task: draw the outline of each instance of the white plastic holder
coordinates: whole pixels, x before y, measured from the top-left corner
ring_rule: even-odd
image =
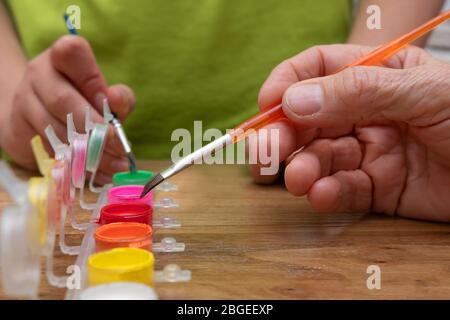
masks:
[[[169,197],[165,197],[160,200],[154,203],[153,206],[156,209],[164,209],[179,208],[180,205],[173,200],[173,199]]]
[[[152,252],[156,253],[165,252],[163,253],[178,252],[184,252],[185,250],[185,244],[181,242],[177,242],[175,238],[171,237],[165,237],[158,243],[153,243],[152,248]]]
[[[29,221],[31,208],[26,206],[11,206],[6,208],[0,216],[0,251],[1,277],[2,287],[5,294],[12,297],[17,297],[37,299],[40,279],[40,255],[34,247],[30,238],[31,234],[26,232],[27,220]]]
[[[156,187],[155,190],[159,191],[170,192],[174,191],[178,191],[178,186],[168,181],[164,181]]]
[[[90,140],[96,139],[96,144],[100,147],[98,151],[99,153],[96,157],[92,158],[89,154],[89,147],[88,150],[88,156],[86,166],[86,171],[92,172],[89,183],[89,190],[94,193],[101,193],[103,190],[102,186],[101,188],[95,187],[94,183],[96,175],[101,159],[104,147],[106,143],[106,139],[109,127],[110,122],[113,118],[107,99],[103,99],[103,123],[96,123],[91,120],[91,109],[88,105],[85,109],[85,130],[90,136]]]
[[[181,222],[175,218],[167,216],[159,219],[153,220],[153,226],[154,228],[165,229],[173,229],[180,228],[181,226]]]
[[[59,245],[60,249],[64,254],[75,255],[79,253],[79,246],[70,246],[65,243],[65,224],[68,210],[71,220],[72,227],[81,231],[85,226],[84,224],[80,224],[75,221],[73,210],[74,210],[74,205],[75,189],[72,180],[72,175],[70,171],[70,194],[68,202],[62,203],[61,208],[60,216],[59,239]],[[51,146],[54,151],[56,160],[67,160],[71,169],[72,151],[70,146],[64,143],[59,139],[51,125],[50,125],[45,128],[45,133]],[[74,137],[73,129],[74,130],[73,118],[68,117],[68,127],[71,126],[71,136],[69,140],[73,141]]]
[[[154,281],[159,283],[164,282],[174,283],[175,282],[186,282],[191,280],[191,271],[189,270],[183,270],[176,264],[169,264],[164,267],[163,270],[157,271],[154,272]]]
[[[73,114],[69,113],[67,116],[67,134],[71,149],[73,162],[71,163],[72,171],[72,187],[74,188],[73,195],[73,199],[75,199],[76,193],[76,189],[79,189],[80,199],[80,207],[86,210],[93,210],[93,204],[85,203],[84,188],[86,173],[86,167],[89,137],[89,133],[82,134],[77,132],[73,119]],[[69,215],[71,220],[71,224],[74,229],[81,230],[85,230],[86,225],[83,223],[78,223],[75,218],[73,210],[69,210]],[[77,148],[81,148],[77,145],[83,145],[84,157],[84,163],[78,163],[78,161],[82,161],[79,154],[80,149],[74,150]],[[78,166],[82,164],[81,172],[73,172],[73,166]]]
[[[50,285],[57,287],[65,287],[67,276],[55,276],[53,260],[55,237],[55,225],[46,221],[41,221],[35,208],[30,202],[27,195],[29,190],[28,184],[17,178],[7,164],[0,160],[0,183],[14,199],[17,204],[6,208],[0,218],[0,262],[3,287],[6,294],[17,297],[27,297],[37,299],[40,279],[40,257],[45,255],[46,261],[45,274]],[[43,222],[46,226],[45,241],[43,244],[39,227]]]

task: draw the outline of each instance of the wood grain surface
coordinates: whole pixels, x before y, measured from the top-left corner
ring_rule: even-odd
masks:
[[[157,231],[153,241],[159,241],[163,236],[172,235],[179,241],[186,243],[186,251],[182,253],[155,253],[156,270],[169,263],[174,263],[192,271],[192,281],[186,283],[158,284],[156,289],[161,299],[401,299],[450,299],[450,225],[416,221],[373,214],[315,214],[306,199],[293,197],[281,185],[269,186],[258,186],[253,183],[244,166],[223,165],[219,166],[195,165],[171,180],[179,186],[179,191],[170,194],[182,205],[177,209],[170,209],[170,214],[183,222],[180,230]],[[381,269],[381,290],[369,290],[365,284],[369,275],[365,272],[369,265],[378,265]],[[65,290],[54,288],[48,285],[42,272],[40,299],[64,299]],[[57,273],[64,274],[66,267],[75,261],[75,257],[63,255],[56,250]],[[82,234],[67,227],[69,244],[81,243]],[[157,171],[169,162],[141,162],[140,167]],[[0,210],[10,202],[6,193],[0,192]],[[18,170],[19,175],[26,177],[32,174]],[[89,217],[80,210],[79,215],[80,219]],[[156,212],[154,216],[159,217],[163,212]],[[0,292],[0,299],[8,298]]]

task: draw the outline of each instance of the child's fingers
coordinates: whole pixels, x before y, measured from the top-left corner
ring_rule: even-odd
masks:
[[[15,112],[11,112],[2,130],[1,141],[1,146],[15,162],[28,169],[35,169],[36,165],[29,142],[32,137],[37,134],[37,133],[24,116],[22,110],[28,103],[29,99],[24,96],[16,96],[13,107],[14,107]]]
[[[108,132],[106,136],[106,143],[104,151],[106,153],[116,157],[123,157],[125,154],[123,147],[119,140],[115,134],[112,125],[109,125]]]
[[[56,134],[62,141],[66,141],[67,133],[66,125],[59,120],[50,113],[41,102],[37,96],[33,94],[27,96],[27,104],[25,108],[21,108],[22,116],[31,126],[37,134],[41,136],[47,151],[50,155],[54,155],[53,149],[52,149],[46,136],[45,130],[48,125],[52,126]]]
[[[97,64],[95,56],[88,42],[80,36],[75,37],[69,35],[62,37],[55,42],[51,49],[51,61],[55,68],[70,80],[74,85],[89,102],[93,106],[101,113],[102,107],[101,96],[105,94],[107,90],[107,85],[102,73]]]
[[[57,135],[63,139],[65,136],[65,127],[60,121],[55,118],[47,111],[38,98],[28,86],[30,84],[22,82],[20,85],[21,92],[27,92],[30,94],[17,94],[14,100],[14,110],[8,123],[7,130],[5,130],[4,147],[16,161],[27,168],[34,169],[34,156],[30,147],[30,140],[37,134],[43,137],[43,143],[48,153],[53,156],[53,151],[48,141],[45,137],[45,127],[50,123],[53,127]]]
[[[34,73],[29,76],[34,90],[42,105],[46,106],[49,113],[64,124],[67,124],[67,114],[72,112],[75,125],[78,132],[85,133],[85,107],[89,105],[88,101],[60,74],[51,68],[50,64],[44,60],[39,64],[40,72],[40,81],[34,80]],[[110,125],[105,151],[113,155],[119,156],[123,156],[124,152],[122,147],[118,141],[114,143],[117,139],[114,134]],[[104,120],[101,114],[95,109],[91,107],[91,120],[96,123],[103,123]],[[66,133],[61,137],[67,137]]]
[[[370,177],[363,170],[356,170],[352,171],[340,171],[331,176],[325,177],[314,183],[308,194],[308,198],[313,208],[318,212],[324,213],[353,211],[354,212],[366,212],[370,210],[372,205],[372,183]]]
[[[354,170],[359,168],[362,158],[362,153],[361,148],[357,140],[353,137],[343,137],[336,139],[320,139],[315,141],[293,157],[287,166],[285,172],[285,181],[287,189],[293,194],[297,196],[306,195],[314,183],[323,177],[327,176],[341,170]]]
[[[126,117],[133,111],[136,101],[136,99],[133,90],[127,86],[123,84],[118,84],[110,86],[107,90],[107,95],[112,112],[114,112],[121,121],[125,120]]]
[[[42,103],[53,116],[66,124],[67,113],[73,113],[74,122],[78,132],[84,132],[85,128],[85,107],[90,104],[83,95],[64,77],[54,69],[52,67],[48,60],[44,58],[36,64],[36,71],[32,72],[28,75],[34,91]],[[91,109],[91,118],[93,122],[103,122],[103,118],[96,109]]]
[[[112,176],[101,171],[98,171],[95,178],[95,183],[98,185],[102,186],[104,185],[112,182]]]
[[[103,173],[111,176],[112,175],[117,172],[127,171],[128,169],[128,161],[126,158],[122,157],[115,156],[105,152],[106,153],[103,153],[99,168],[99,171],[103,172]]]

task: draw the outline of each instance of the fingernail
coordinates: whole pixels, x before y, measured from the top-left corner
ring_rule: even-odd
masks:
[[[127,171],[128,169],[128,165],[129,165],[127,160],[115,160],[111,162],[111,167],[114,171],[118,172]]]
[[[106,95],[102,92],[100,92],[95,94],[94,98],[96,105],[97,108],[102,108],[103,106],[103,100],[106,99]]]
[[[302,84],[289,88],[285,96],[285,101],[287,105],[294,113],[298,115],[305,116],[311,115],[318,112],[321,108],[323,104],[323,95],[322,88],[320,84]]]
[[[129,104],[129,99],[127,94],[123,88],[118,88],[118,91],[122,101],[121,101],[123,105],[121,106],[124,107],[128,107],[130,103]]]

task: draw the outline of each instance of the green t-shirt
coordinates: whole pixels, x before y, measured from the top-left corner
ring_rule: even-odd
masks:
[[[81,28],[78,32],[91,43],[100,66],[110,84],[125,83],[134,89],[137,97],[137,107],[124,125],[138,158],[169,158],[172,146],[178,142],[170,142],[172,131],[177,128],[186,128],[192,130],[194,120],[203,120],[203,128],[218,128],[224,132],[257,112],[257,97],[260,86],[273,68],[283,60],[313,45],[345,41],[351,20],[351,0],[141,0],[10,0],[9,4],[16,21],[18,29],[28,56],[34,57],[67,32],[61,16],[69,5],[78,5],[81,10]]]

